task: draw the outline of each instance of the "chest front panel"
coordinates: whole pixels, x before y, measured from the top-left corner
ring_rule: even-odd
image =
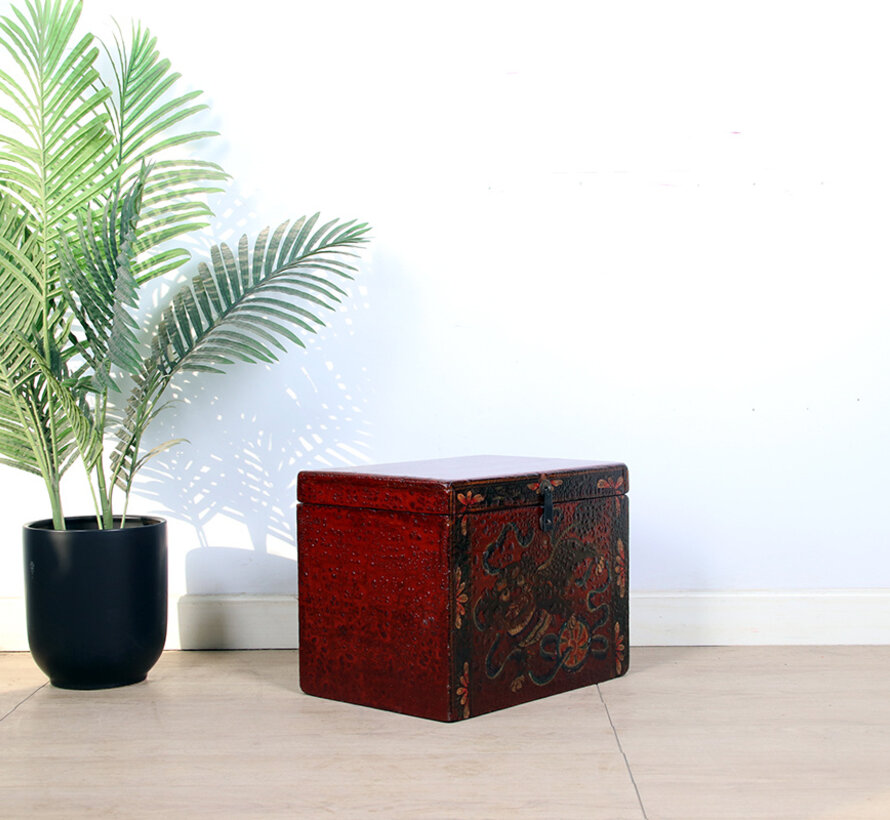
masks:
[[[626,671],[628,639],[627,549],[628,509],[625,495],[557,504],[554,509],[552,525],[542,526],[542,509],[533,506],[464,516],[454,530],[455,600],[453,674],[457,683],[452,707],[457,717],[468,717],[616,677]]]

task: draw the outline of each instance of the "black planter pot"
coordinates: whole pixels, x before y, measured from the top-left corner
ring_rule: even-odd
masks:
[[[128,517],[124,529],[98,530],[95,517],[66,518],[66,531],[54,531],[50,520],[36,521],[23,527],[26,605],[29,646],[34,660],[56,687],[71,689],[104,689],[142,681],[161,655],[166,637],[167,615],[167,561],[166,522],[161,518]]]

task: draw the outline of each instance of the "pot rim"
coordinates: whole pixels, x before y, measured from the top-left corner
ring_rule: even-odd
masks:
[[[86,515],[84,516],[65,516],[66,530],[55,530],[53,526],[53,520],[49,518],[36,520],[23,525],[23,530],[61,532],[119,532],[123,530],[166,526],[166,519],[158,516],[144,515],[126,515],[126,524],[123,528],[116,526],[108,530],[99,529],[95,515]],[[122,520],[122,515],[116,515],[112,517],[117,525]]]

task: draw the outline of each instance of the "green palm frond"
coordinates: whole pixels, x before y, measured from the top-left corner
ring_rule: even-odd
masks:
[[[219,184],[229,177],[216,163],[183,158],[169,158],[170,151],[217,134],[211,131],[181,131],[181,126],[208,107],[205,103],[197,103],[203,92],[194,91],[178,96],[170,95],[181,75],[172,71],[169,60],[160,57],[156,47],[156,38],[139,24],[134,24],[129,50],[119,34],[115,39],[115,53],[107,49],[115,70],[117,100],[111,111],[117,142],[122,186],[132,184],[144,163],[152,162],[155,170],[145,187],[144,198],[145,205],[135,246],[137,259],[134,269],[140,283],[177,268],[190,257],[184,249],[157,250],[158,246],[207,226],[212,214],[202,197],[221,191]]]
[[[45,476],[65,459],[65,436],[49,438],[45,433],[44,423],[53,413],[41,393],[33,367],[33,356],[22,341],[41,325],[44,313],[43,282],[39,261],[40,257],[39,235],[33,231],[27,213],[15,199],[0,192],[0,461],[28,472]],[[64,419],[55,418],[59,430],[64,429]],[[62,453],[54,446],[53,440],[61,444]]]
[[[305,347],[299,332],[313,332],[324,323],[318,315],[319,309],[333,310],[345,292],[335,280],[350,279],[354,268],[347,260],[358,255],[354,252],[367,242],[368,225],[333,220],[317,228],[319,214],[261,231],[251,252],[248,238],[243,235],[235,251],[225,244],[211,248],[211,265],[202,263],[195,278],[180,289],[161,316],[148,358],[139,372],[118,432],[118,444],[111,463],[122,484],[133,480],[126,467],[136,465],[142,432],[155,411],[155,404],[174,375],[179,371],[222,372],[225,366],[238,362],[273,362],[288,342]]]
[[[9,347],[10,341],[16,332],[23,332],[34,324],[42,310],[43,302],[42,279],[38,261],[39,257],[38,236],[30,226],[27,212],[13,199],[0,193],[0,343],[0,357],[13,352]]]
[[[116,196],[105,206],[98,233],[95,219],[78,219],[78,246],[74,250],[67,239],[63,239],[59,252],[62,263],[61,287],[69,308],[79,324],[84,340],[78,346],[78,351],[93,371],[92,389],[98,392],[109,389],[119,390],[111,376],[113,366],[134,373],[141,365],[142,357],[138,351],[137,324],[130,312],[138,304],[138,286],[132,271],[133,248],[144,186],[149,169],[144,168],[130,189],[121,199]]]
[[[211,266],[202,263],[193,282],[179,291],[160,318],[154,351],[154,365],[165,375],[181,370],[222,372],[219,366],[235,362],[271,362],[277,360],[276,350],[285,351],[284,340],[304,347],[297,331],[313,332],[324,323],[317,314],[319,308],[332,310],[344,292],[330,275],[349,279],[354,268],[341,260],[366,241],[367,225],[333,221],[312,232],[318,219],[318,215],[281,225],[270,235],[269,228],[260,233],[251,255],[247,236],[241,238],[236,252],[224,243],[211,249]]]
[[[10,362],[7,356],[0,361],[0,463],[11,465],[30,473],[44,476],[44,468],[48,466],[44,449],[41,445],[39,433],[34,423],[36,415],[35,408],[23,397],[16,374],[15,366],[22,368],[24,361]]]
[[[77,384],[69,378],[64,369],[54,356],[46,356],[23,340],[22,345],[30,353],[33,364],[33,374],[41,376],[35,382],[46,396],[45,408],[41,408],[45,413],[50,406],[49,399],[51,395],[58,410],[61,438],[64,445],[60,453],[63,462],[59,469],[63,472],[78,454],[89,472],[102,454],[102,433],[95,421],[81,389],[77,390]],[[50,426],[44,423],[42,427],[48,430]]]
[[[46,251],[57,238],[58,233],[74,226],[74,214],[92,200],[99,198],[118,174],[113,164],[113,138],[104,104],[110,92],[101,86],[95,64],[98,51],[90,34],[74,43],[74,31],[80,15],[81,4],[72,0],[29,0],[26,13],[13,7],[14,16],[0,19],[0,40],[18,70],[13,73],[0,71],[0,116],[12,126],[11,133],[0,134],[0,191],[13,198],[30,214],[40,244]],[[58,270],[49,254],[41,274],[50,288]]]
[[[0,458],[3,462],[43,476],[46,481],[58,481],[77,457],[79,417],[88,416],[89,410],[69,374],[57,340],[50,337],[48,349],[38,349],[19,333],[7,340],[7,348],[0,360]],[[64,404],[60,404],[58,396],[63,391],[65,395]],[[70,414],[76,408],[76,415]]]

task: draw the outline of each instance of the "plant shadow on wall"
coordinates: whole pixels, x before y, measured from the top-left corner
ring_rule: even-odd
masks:
[[[370,426],[366,415],[368,376],[362,345],[356,345],[352,320],[368,306],[366,295],[371,266],[363,263],[358,281],[349,284],[350,296],[342,301],[340,310],[314,335],[304,335],[306,350],[293,349],[266,366],[237,365],[227,368],[226,376],[184,373],[169,388],[171,403],[153,424],[148,448],[174,437],[187,440],[158,455],[145,465],[134,488],[134,494],[151,502],[156,511],[195,527],[199,546],[186,555],[186,593],[193,594],[296,594],[295,529],[296,475],[302,469],[353,465],[369,461]]]

